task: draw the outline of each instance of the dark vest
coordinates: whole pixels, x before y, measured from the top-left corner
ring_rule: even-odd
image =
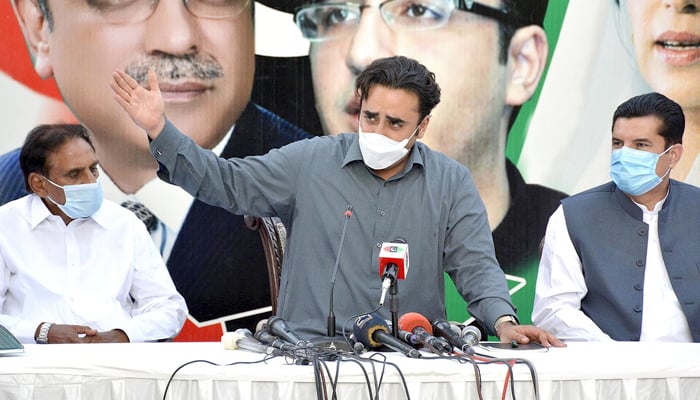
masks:
[[[639,341],[641,332],[644,280],[649,226],[643,222],[643,211],[611,182],[562,200],[569,235],[582,263],[588,293],[581,301],[581,310],[613,339],[623,341]],[[669,194],[659,214],[658,226],[661,251],[673,289],[688,320],[693,340],[700,343],[700,188],[671,180]]]

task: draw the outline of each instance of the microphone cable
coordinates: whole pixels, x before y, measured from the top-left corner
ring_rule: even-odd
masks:
[[[475,369],[478,369],[478,365],[499,364],[505,365],[507,369],[502,395],[502,399],[505,399],[509,388],[510,390],[512,400],[516,400],[515,389],[515,384],[513,370],[513,365],[525,365],[529,370],[536,400],[540,399],[539,383],[535,366],[531,361],[521,358],[498,358],[476,353],[478,354],[472,357],[460,356],[460,358],[467,360],[471,360],[474,364]],[[483,399],[483,395],[481,392],[481,380],[480,375],[476,380],[479,399]]]
[[[245,361],[235,362],[227,364],[221,364],[217,363],[207,360],[201,359],[189,361],[181,365],[175,369],[168,379],[164,391],[162,399],[165,400],[167,399],[167,394],[170,386],[174,378],[179,371],[185,367],[197,363],[204,363],[209,364],[215,366],[225,366],[246,365],[250,365],[264,363],[273,358],[278,357],[273,355],[265,355],[261,360],[253,361]]]

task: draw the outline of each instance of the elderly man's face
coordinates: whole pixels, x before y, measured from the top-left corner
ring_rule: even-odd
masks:
[[[499,25],[498,21],[463,11],[454,11],[448,24],[440,28],[409,33],[393,31],[383,20],[378,10],[379,0],[370,0],[363,3],[372,6],[364,9],[358,26],[354,35],[311,44],[310,55],[317,108],[326,133],[357,132],[358,123],[359,101],[354,95],[354,79],[371,61],[382,57],[401,55],[416,59],[434,72],[442,90],[441,103],[435,108],[428,132],[422,140],[431,147],[461,161],[474,158],[485,153],[492,154],[501,138],[498,129],[504,112],[506,76],[506,66],[500,63]],[[481,3],[493,6],[501,5],[497,0],[485,0]]]
[[[166,103],[166,114],[179,128],[205,147],[215,146],[235,122],[248,102],[252,87],[254,68],[254,38],[250,3],[238,16],[219,19],[198,18],[189,12],[182,1],[159,1],[151,16],[142,21],[111,22],[108,1],[56,0],[47,2],[53,18],[51,29],[45,18],[35,24],[37,0],[15,0],[18,13],[24,20],[25,32],[35,47],[35,68],[42,78],[54,76],[64,99],[79,119],[95,134],[98,150],[112,152],[147,151],[146,136],[119,107],[110,94],[109,82],[114,69],[123,69],[145,82],[145,74],[149,68],[155,68]]]
[[[655,90],[675,100],[685,109],[700,108],[700,11],[697,2],[682,0],[628,0],[622,2],[630,16],[633,43],[640,71],[648,84]]]

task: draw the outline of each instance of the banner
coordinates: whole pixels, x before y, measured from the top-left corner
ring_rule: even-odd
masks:
[[[359,25],[346,37],[313,42],[304,39],[290,12],[297,3],[271,0],[255,4],[255,17],[236,16],[240,23],[192,18],[200,10],[184,8],[181,2],[159,2],[155,10],[131,10],[118,15],[93,9],[87,2],[51,2],[51,19],[32,7],[35,2],[15,0],[0,2],[0,19],[4,26],[0,41],[0,103],[4,126],[0,144],[0,155],[15,152],[31,129],[41,123],[84,123],[94,136],[105,183],[106,197],[117,202],[136,198],[153,210],[164,226],[153,236],[192,312],[179,340],[219,340],[222,331],[250,325],[270,314],[269,290],[258,236],[236,220],[218,230],[211,224],[229,218],[226,212],[203,209],[196,218],[192,210],[199,206],[186,194],[155,179],[155,164],[146,150],[147,139],[133,127],[111,97],[108,85],[115,67],[140,75],[156,60],[174,76],[190,66],[161,56],[167,53],[196,64],[205,74],[221,78],[221,87],[194,86],[171,95],[178,100],[168,107],[168,117],[202,145],[229,157],[261,153],[282,143],[228,145],[237,139],[230,127],[259,126],[268,120],[248,100],[314,135],[356,131],[359,106],[352,95],[352,81],[360,69],[375,57],[401,54],[418,59],[434,72],[444,92],[423,142],[468,166],[489,213],[497,253],[522,323],[530,323],[540,245],[548,218],[563,197],[607,180],[611,117],[615,106],[631,95],[647,90],[620,32],[626,23],[615,0],[550,0],[544,21],[544,34],[503,29],[508,23],[457,9],[444,27],[407,33],[395,22],[393,27],[375,10],[365,11]],[[469,318],[465,303],[446,274],[446,303],[449,319],[463,321]],[[244,247],[260,253],[244,260],[201,249],[213,243],[232,252]],[[185,239],[182,233],[193,221],[205,225]],[[187,102],[199,92],[206,93],[196,105]],[[174,267],[175,257],[188,265]],[[197,287],[198,292],[182,289],[189,284]],[[244,272],[232,274],[230,265]]]

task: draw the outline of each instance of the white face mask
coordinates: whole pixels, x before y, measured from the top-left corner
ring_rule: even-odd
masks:
[[[411,138],[415,135],[419,128],[420,124],[408,138],[398,142],[380,134],[374,133],[364,133],[360,125],[358,130],[359,138],[359,144],[364,163],[370,168],[374,170],[382,170],[390,167],[394,165],[407,155],[409,150],[406,147]]]

